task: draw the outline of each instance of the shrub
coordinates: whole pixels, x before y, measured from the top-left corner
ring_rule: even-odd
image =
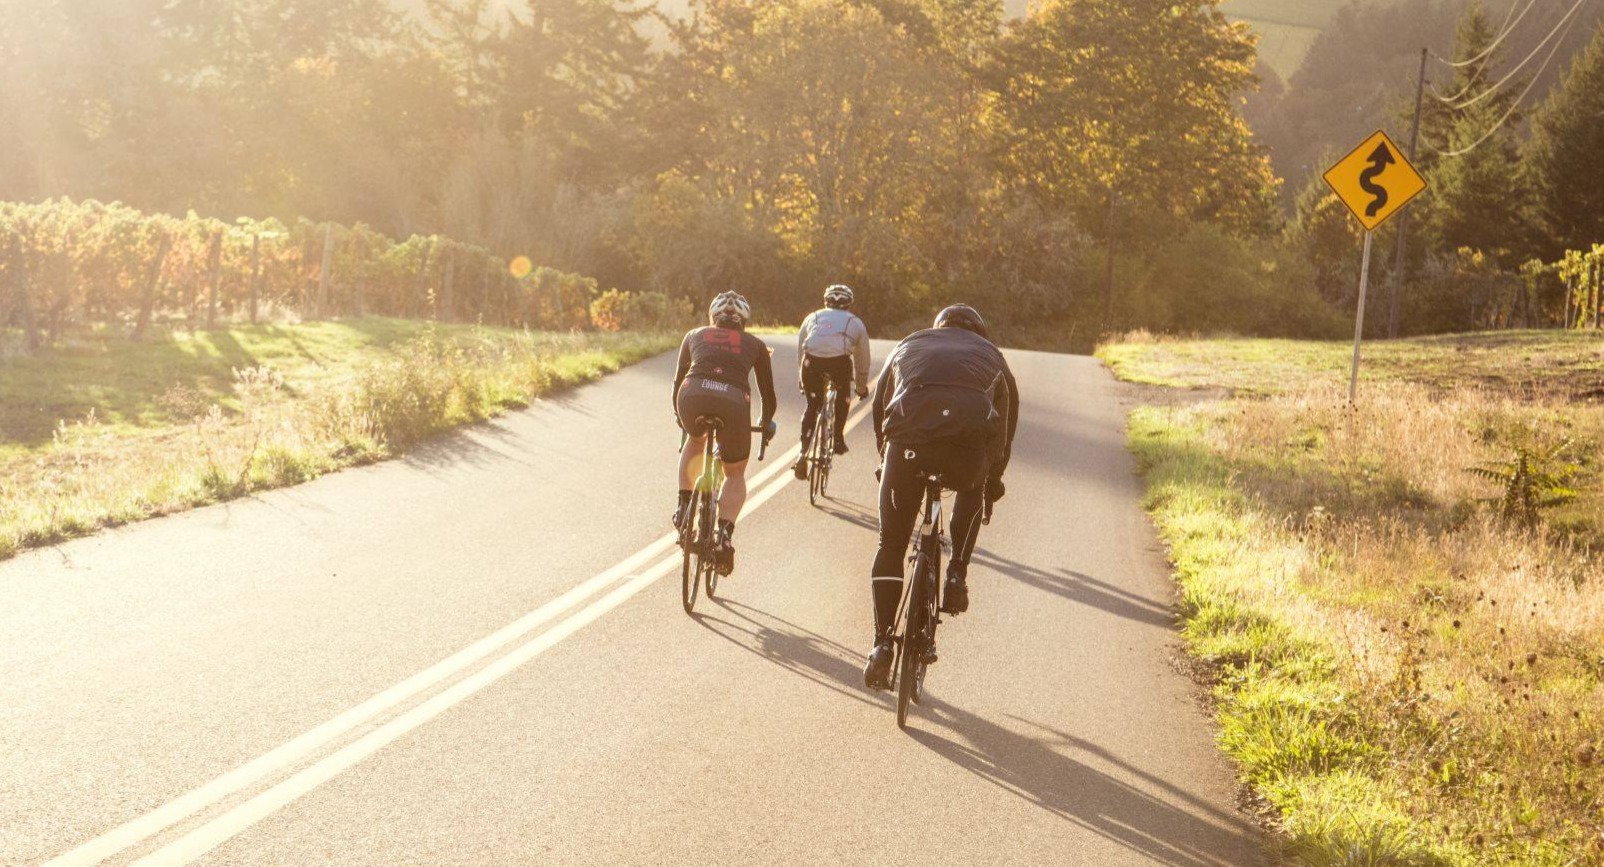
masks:
[[[611,288],[590,304],[591,323],[599,330],[615,332],[624,331],[652,331],[675,330],[689,325],[694,315],[689,299],[674,299],[661,292],[627,292]]]

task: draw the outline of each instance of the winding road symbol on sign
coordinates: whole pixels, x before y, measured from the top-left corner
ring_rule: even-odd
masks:
[[[1383,173],[1387,167],[1396,161],[1386,143],[1382,141],[1368,158],[1369,167],[1360,173],[1358,181],[1361,188],[1375,198],[1365,208],[1366,216],[1373,218],[1376,214],[1388,201],[1387,189],[1374,183],[1375,177]]]
[[[1426,188],[1426,182],[1383,131],[1377,131],[1325,173],[1323,178],[1359,221],[1366,231],[1372,231]]]

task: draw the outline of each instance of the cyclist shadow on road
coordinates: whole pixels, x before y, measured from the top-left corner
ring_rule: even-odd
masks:
[[[731,643],[780,667],[793,674],[803,677],[844,697],[873,706],[890,709],[890,698],[888,693],[870,693],[852,685],[861,682],[865,656],[833,640],[779,617],[731,600],[716,597],[713,602],[731,616],[728,620],[699,610],[691,615],[698,624]]]
[[[878,511],[849,500],[826,498],[816,508],[830,516],[876,533],[879,533]]]
[[[1092,607],[1137,622],[1169,628],[1176,626],[1176,614],[1171,607],[1083,573],[1064,568],[1053,572],[1000,556],[983,548],[978,548],[971,557],[972,565],[984,567],[1032,587],[1054,594],[1075,603]]]
[[[1258,830],[1243,817],[1220,809],[1090,742],[1026,720],[1018,720],[1049,735],[1044,739],[1015,731],[927,695],[906,732],[911,738],[976,776],[1060,818],[1159,863],[1176,867],[1218,867],[1265,863],[1265,850]],[[923,727],[931,722],[961,736],[966,743],[956,741]],[[1112,773],[1094,768],[1093,763],[1112,767]],[[1118,777],[1135,778],[1141,787]]]

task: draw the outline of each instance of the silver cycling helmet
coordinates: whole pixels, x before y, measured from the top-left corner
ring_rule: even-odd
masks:
[[[751,322],[751,310],[748,301],[741,295],[733,291],[727,291],[717,296],[710,305],[708,313],[710,324],[743,329]]]
[[[823,299],[827,307],[835,309],[847,309],[854,303],[854,294],[850,287],[842,284],[835,284],[828,287],[824,292]]]

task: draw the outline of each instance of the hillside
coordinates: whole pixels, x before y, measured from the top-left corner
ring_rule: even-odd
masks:
[[[1225,0],[1221,8],[1232,18],[1250,23],[1261,36],[1260,56],[1281,79],[1288,79],[1298,70],[1315,39],[1334,20],[1343,0]]]

